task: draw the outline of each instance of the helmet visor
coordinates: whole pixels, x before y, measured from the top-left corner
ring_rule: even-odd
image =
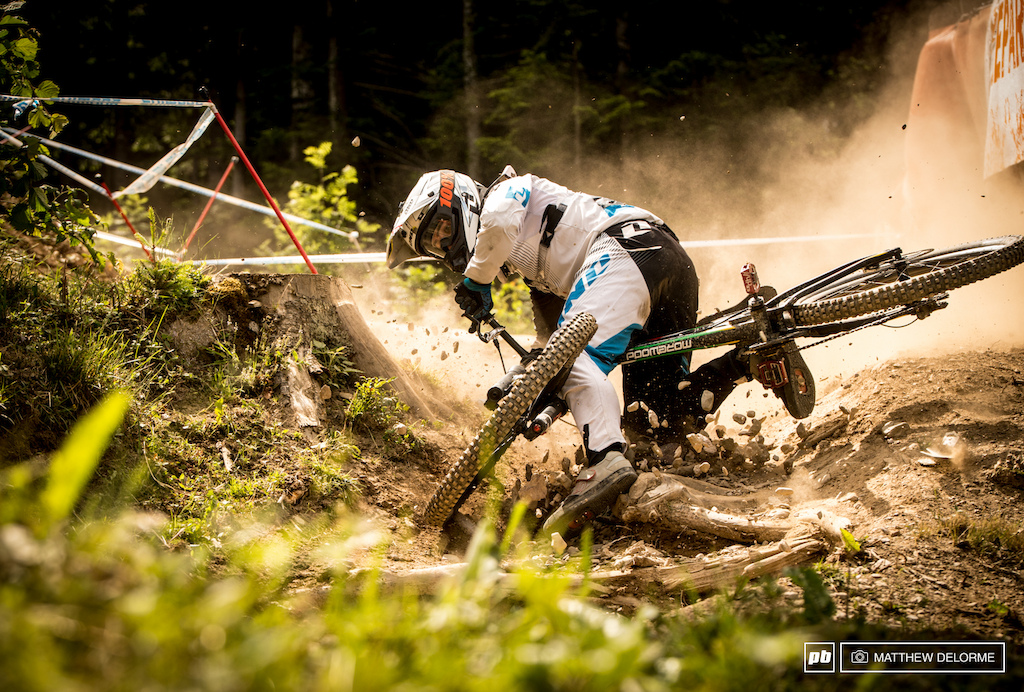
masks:
[[[424,231],[421,238],[423,249],[438,258],[444,258],[447,249],[450,245],[452,234],[452,223],[450,218],[439,217],[435,219]]]

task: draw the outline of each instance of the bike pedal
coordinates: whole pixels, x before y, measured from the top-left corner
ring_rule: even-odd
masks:
[[[789,380],[784,361],[772,359],[763,361],[757,366],[758,370],[757,380],[766,388],[775,389],[788,383]]]

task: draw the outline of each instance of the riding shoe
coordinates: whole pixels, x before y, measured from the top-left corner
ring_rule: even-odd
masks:
[[[574,535],[590,520],[611,506],[619,495],[629,489],[637,478],[637,474],[629,460],[617,451],[611,451],[598,463],[581,471],[569,494],[560,506],[548,517],[542,528],[542,533],[549,534],[557,532],[566,537]]]

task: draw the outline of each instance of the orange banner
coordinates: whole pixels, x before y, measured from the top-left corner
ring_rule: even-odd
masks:
[[[988,177],[1008,167],[1024,160],[1024,31],[1021,24],[1024,19],[1024,0],[997,0],[992,4],[987,41],[986,66],[989,78],[988,91],[988,111],[986,127],[984,176]]]

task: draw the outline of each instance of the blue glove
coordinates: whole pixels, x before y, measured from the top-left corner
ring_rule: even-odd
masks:
[[[491,311],[493,307],[490,284],[480,284],[466,277],[463,282],[455,288],[455,300],[466,316],[478,320]]]

